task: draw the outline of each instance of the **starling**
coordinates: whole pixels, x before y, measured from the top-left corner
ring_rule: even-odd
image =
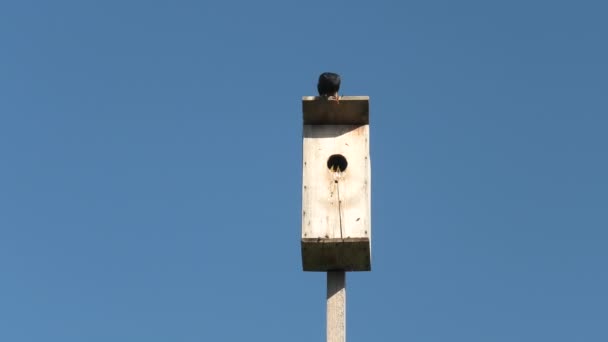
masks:
[[[317,88],[319,93],[319,96],[323,97],[327,99],[332,98],[339,103],[339,96],[338,92],[340,87],[341,79],[338,74],[329,72],[324,72],[319,77]]]

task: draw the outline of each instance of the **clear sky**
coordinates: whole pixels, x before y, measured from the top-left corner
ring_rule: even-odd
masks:
[[[336,71],[343,75],[343,94],[371,96],[371,129],[373,245],[372,272],[348,274],[348,341],[471,342],[608,341],[608,43],[608,5],[602,1],[108,1],[20,1],[0,3],[0,342],[203,341],[323,341],[325,337],[325,273],[302,273],[300,255],[302,95],[314,95],[319,72]]]

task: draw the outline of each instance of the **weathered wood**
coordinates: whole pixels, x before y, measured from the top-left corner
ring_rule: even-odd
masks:
[[[305,271],[347,270],[352,271],[369,271],[371,267],[371,210],[370,206],[371,178],[369,150],[369,125],[304,125],[303,136],[303,168],[302,249],[303,267]],[[328,159],[335,155],[343,156],[347,163],[346,169],[337,172],[328,168]]]
[[[315,96],[305,96],[302,98],[303,112],[303,120],[305,125],[365,125],[369,124],[369,96],[344,96],[340,98],[339,103],[333,100],[328,100],[324,98]]]
[[[356,271],[371,271],[370,246],[370,242],[368,238],[350,238],[342,239],[338,238],[336,239],[302,239],[302,259],[304,271],[329,271],[333,270]]]
[[[346,342],[346,273],[343,271],[331,271],[327,273],[327,342]]]

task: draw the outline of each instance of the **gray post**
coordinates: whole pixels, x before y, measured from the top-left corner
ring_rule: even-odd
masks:
[[[345,342],[346,338],[346,285],[345,281],[346,275],[345,271],[327,271],[327,342]]]

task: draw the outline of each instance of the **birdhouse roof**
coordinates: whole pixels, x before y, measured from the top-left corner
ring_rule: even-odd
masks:
[[[303,121],[304,125],[365,125],[369,124],[369,96],[343,96],[337,101],[316,96],[305,96],[302,98],[303,112]]]

